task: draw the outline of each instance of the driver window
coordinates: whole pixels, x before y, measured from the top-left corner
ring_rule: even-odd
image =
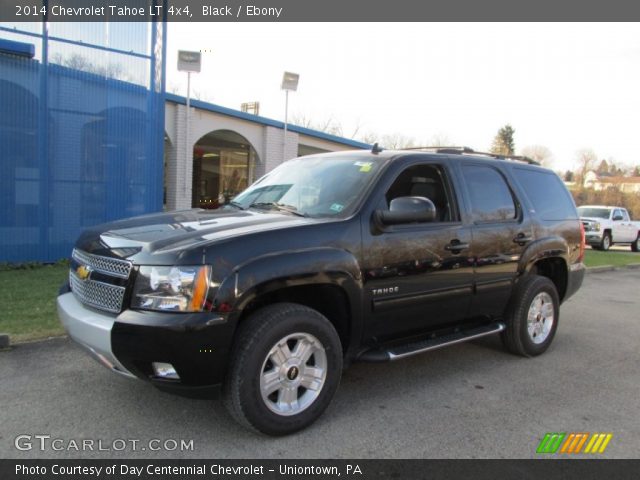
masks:
[[[385,195],[387,209],[392,200],[399,197],[412,196],[425,197],[432,201],[436,208],[436,222],[448,222],[457,220],[452,212],[451,204],[444,179],[444,174],[441,168],[435,165],[415,165],[406,169],[400,173]]]

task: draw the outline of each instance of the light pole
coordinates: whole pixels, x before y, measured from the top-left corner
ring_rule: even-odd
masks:
[[[290,91],[297,91],[297,88],[299,80],[299,74],[284,71],[281,88],[281,89],[285,91],[285,119],[284,124],[283,147],[283,161],[286,160],[286,140],[288,125],[288,99]]]
[[[201,70],[201,52],[179,50],[178,53],[178,71],[187,72],[187,89],[186,104],[185,127],[185,154],[187,162],[193,161],[192,153],[189,139],[190,125],[190,95],[191,73],[199,73]],[[183,187],[183,194],[186,196],[188,188],[188,180],[185,172]]]

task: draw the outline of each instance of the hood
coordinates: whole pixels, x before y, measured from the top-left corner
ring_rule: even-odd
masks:
[[[114,256],[129,258],[141,252],[148,254],[176,253],[180,251],[190,250],[226,239],[271,230],[287,228],[319,222],[317,219],[304,218],[285,213],[272,211],[221,210],[187,210],[147,215],[100,225],[85,231],[75,245],[82,250],[100,255]]]
[[[600,223],[604,221],[606,221],[606,219],[591,217],[580,217],[580,219],[581,221],[596,222]]]

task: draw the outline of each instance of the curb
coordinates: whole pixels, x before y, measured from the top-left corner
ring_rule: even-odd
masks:
[[[13,350],[16,347],[23,346],[36,343],[42,343],[50,341],[61,339],[68,338],[68,334],[63,334],[54,336],[50,336],[42,338],[31,339],[27,340],[14,342],[6,344],[2,344],[2,334],[0,334],[0,352]]]
[[[598,273],[614,271],[620,270],[631,269],[640,269],[640,263],[633,263],[628,265],[620,266],[606,265],[586,268],[586,273]]]

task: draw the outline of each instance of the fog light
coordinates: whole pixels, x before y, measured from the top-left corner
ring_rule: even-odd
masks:
[[[172,364],[168,363],[157,362],[153,362],[152,367],[154,371],[155,376],[162,378],[167,379],[179,380],[180,378]]]

